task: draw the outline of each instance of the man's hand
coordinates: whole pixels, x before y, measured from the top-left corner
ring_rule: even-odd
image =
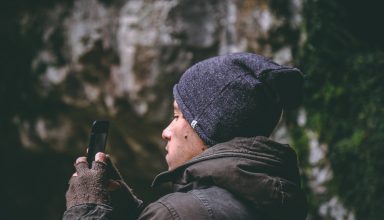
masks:
[[[136,219],[142,208],[142,201],[137,198],[133,193],[131,189],[124,181],[121,175],[112,162],[109,156],[100,152],[95,155],[95,160],[90,169],[86,157],[78,157],[75,163],[76,173],[74,173],[69,182],[69,188],[66,194],[67,208],[68,209],[74,206],[88,203],[97,204],[103,204],[112,206],[113,210],[113,215],[118,216],[125,216],[125,219]]]
[[[101,152],[100,152],[95,155],[95,161],[103,162],[103,163],[107,164],[109,170],[111,165],[113,168],[112,174],[116,173],[116,169],[110,160],[109,156]],[[110,191],[114,191],[120,189],[122,186],[120,182],[112,179],[109,179],[107,183],[107,190]],[[87,162],[87,158],[85,157],[80,157],[76,159],[75,168],[77,163],[84,163],[88,164]],[[72,175],[74,176],[78,176],[77,172],[76,172]],[[111,172],[107,170],[108,173]],[[120,175],[119,177],[121,178]],[[108,176],[110,176],[109,174]]]
[[[71,207],[76,205],[88,203],[101,204],[110,204],[110,197],[107,189],[110,183],[107,179],[107,164],[106,155],[102,153],[97,153],[94,161],[91,168],[89,168],[86,157],[80,157],[76,160],[75,164],[76,172],[71,178],[69,182],[69,188],[66,194],[67,206],[67,210]],[[111,189],[112,189],[118,186],[111,184]]]

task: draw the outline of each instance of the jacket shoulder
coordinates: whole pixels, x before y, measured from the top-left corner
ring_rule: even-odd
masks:
[[[265,219],[256,211],[247,206],[245,202],[240,200],[234,195],[226,190],[215,186],[205,188],[203,189],[196,189],[186,192],[177,192],[166,195],[155,202],[147,206],[140,216],[140,220],[149,219],[156,219],[193,220],[200,219],[198,220],[213,219],[250,219],[254,220],[261,219]]]
[[[176,193],[171,193],[148,205],[139,216],[139,219],[143,220],[146,219],[172,219],[177,220],[181,219],[185,220],[192,219],[190,220],[201,219],[212,219],[207,211],[203,206],[197,197],[192,194],[188,192],[184,193],[180,192],[174,192]]]
[[[204,206],[206,210],[208,210],[213,218],[211,219],[242,219],[246,220],[250,219],[255,220],[261,219],[265,219],[256,209],[252,208],[251,204],[241,199],[227,190],[216,186],[212,186],[205,189],[192,190],[191,193],[198,197],[201,202]]]

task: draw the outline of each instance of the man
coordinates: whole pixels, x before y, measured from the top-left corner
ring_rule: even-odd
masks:
[[[125,211],[128,219],[288,219],[303,220],[306,216],[306,199],[300,187],[300,179],[295,151],[289,146],[268,139],[279,120],[283,109],[291,109],[300,103],[303,80],[301,72],[297,69],[279,65],[259,55],[247,53],[236,53],[208,59],[196,64],[187,70],[173,89],[174,101],[174,119],[163,132],[162,136],[167,142],[166,149],[167,153],[166,158],[169,170],[157,176],[154,181],[153,187],[165,182],[173,182],[175,191],[146,206],[132,194],[106,155],[101,153],[97,154],[92,169],[89,169],[85,158],[78,158],[75,164],[77,172],[71,179],[67,195],[67,210],[64,215],[64,219],[112,219],[115,212]],[[113,202],[115,194],[125,195],[127,203],[123,208]]]

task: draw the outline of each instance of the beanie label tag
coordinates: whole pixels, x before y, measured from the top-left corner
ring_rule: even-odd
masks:
[[[195,121],[194,119],[191,123],[191,127],[194,128],[195,128],[195,127],[197,123],[196,119]]]

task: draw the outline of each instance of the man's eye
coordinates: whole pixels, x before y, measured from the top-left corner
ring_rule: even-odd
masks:
[[[173,116],[171,120],[177,120],[179,117],[179,115],[173,115]]]

